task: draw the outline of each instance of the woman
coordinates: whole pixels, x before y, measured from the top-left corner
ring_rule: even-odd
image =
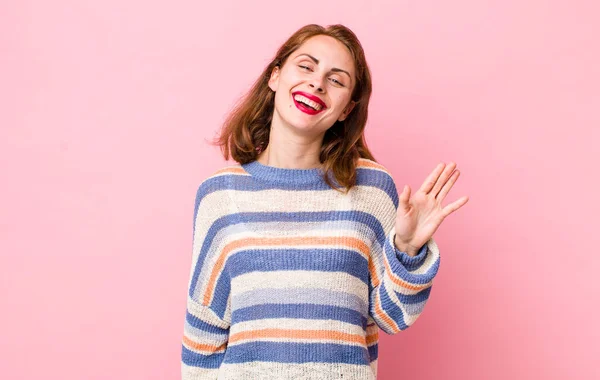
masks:
[[[454,163],[438,165],[411,199],[408,185],[399,195],[388,169],[375,161],[365,144],[364,132],[371,89],[371,78],[362,47],[354,34],[341,24],[328,27],[306,25],[291,36],[226,121],[218,141],[227,160],[230,154],[239,163],[216,171],[199,185],[194,212],[193,250],[182,351],[182,379],[377,379],[378,328],[391,335],[409,327],[419,317],[430,292],[440,261],[438,248],[432,236],[444,218],[467,202],[467,196],[443,208],[440,204],[460,174]]]

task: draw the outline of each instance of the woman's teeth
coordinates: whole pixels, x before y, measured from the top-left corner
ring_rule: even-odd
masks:
[[[323,107],[319,104],[301,95],[297,95],[293,98],[297,101],[307,105],[308,106],[318,111],[319,110]]]

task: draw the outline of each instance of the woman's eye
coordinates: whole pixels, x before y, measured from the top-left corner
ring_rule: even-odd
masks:
[[[344,86],[345,85],[336,79],[332,78],[329,79],[334,82],[336,84],[342,86]],[[312,71],[310,67],[303,65],[298,65],[298,67],[305,70]]]

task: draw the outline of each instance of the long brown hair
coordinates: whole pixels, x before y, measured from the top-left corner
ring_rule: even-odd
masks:
[[[372,90],[371,76],[362,47],[356,35],[348,28],[339,24],[325,27],[315,24],[309,24],[299,29],[280,47],[275,56],[247,93],[238,102],[226,119],[220,133],[212,144],[220,146],[225,159],[228,160],[230,153],[234,160],[241,164],[255,161],[268,144],[272,117],[274,110],[274,102],[275,94],[268,85],[272,70],[277,66],[282,67],[289,56],[311,37],[319,35],[325,35],[335,38],[348,48],[354,60],[356,71],[356,84],[351,97],[357,103],[346,119],[334,123],[325,133],[319,156],[320,162],[323,166],[325,182],[334,189],[338,190],[328,177],[332,173],[338,183],[348,191],[356,184],[356,172],[357,160],[361,157],[376,161],[368,148],[364,136],[364,131],[368,115],[368,105]]]

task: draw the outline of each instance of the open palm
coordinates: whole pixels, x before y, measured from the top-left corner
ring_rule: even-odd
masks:
[[[452,162],[447,165],[441,162],[426,179],[423,184],[414,195],[410,197],[411,189],[407,184],[399,196],[399,204],[395,224],[395,243],[398,248],[413,255],[430,239],[446,217],[469,201],[467,195],[442,208],[442,202],[460,175],[458,170],[454,171],[456,164]]]

